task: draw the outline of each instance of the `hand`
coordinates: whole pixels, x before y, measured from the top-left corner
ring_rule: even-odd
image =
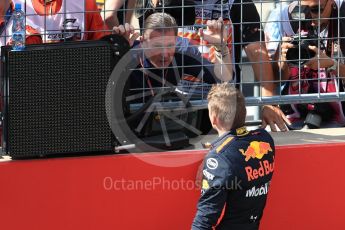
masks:
[[[229,35],[230,25],[228,24],[224,24],[224,22],[222,18],[217,19],[219,20],[208,20],[207,23],[207,29],[205,32],[203,29],[199,29],[199,34],[202,39],[208,42],[209,45],[226,45]]]
[[[280,46],[281,49],[280,58],[279,60],[285,63],[286,63],[287,59],[286,60],[286,55],[289,48],[293,48],[294,46],[294,45],[290,43],[292,39],[291,37],[283,37],[282,40],[282,42]]]
[[[291,123],[286,117],[282,111],[278,107],[270,105],[264,105],[262,108],[262,124],[261,128],[266,128],[267,125],[269,125],[271,130],[274,132],[277,132],[277,130],[276,126],[278,126],[279,130],[282,131],[287,131],[288,129],[286,125],[286,124],[291,125]]]
[[[291,43],[292,38],[290,37],[282,37],[282,43],[280,44],[280,48],[278,49],[277,50],[274,56],[274,60],[278,61],[277,62],[273,62],[273,65],[276,69],[278,66],[279,70],[277,68],[276,72],[281,71],[282,75],[278,77],[280,77],[284,80],[288,80],[289,78],[289,74],[290,70],[288,64],[288,62],[286,57],[287,51],[295,46],[292,44]]]
[[[331,58],[326,55],[325,51],[322,51],[317,48],[319,47],[313,46],[309,46],[309,48],[310,50],[315,52],[316,53],[315,57],[314,57],[307,62],[304,67],[308,67],[312,69],[317,70],[320,68],[324,68],[331,67],[334,63],[334,62]]]
[[[138,38],[140,37],[140,36],[139,32],[135,32],[135,30],[133,26],[127,23],[125,25],[121,25],[113,27],[113,33],[116,34],[121,35],[126,38],[130,45],[131,46],[133,46],[134,41]]]

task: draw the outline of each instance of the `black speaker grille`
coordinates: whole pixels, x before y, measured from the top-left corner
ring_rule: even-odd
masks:
[[[107,151],[111,151],[111,130],[107,120],[105,106],[105,91],[112,68],[111,52],[109,46],[99,45],[100,46],[73,47],[45,49],[20,52],[10,52],[8,60],[8,93],[7,117],[8,143],[10,154],[15,157],[25,157],[58,154]]]

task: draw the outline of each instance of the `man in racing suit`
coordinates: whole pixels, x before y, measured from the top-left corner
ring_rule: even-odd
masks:
[[[218,132],[219,138],[213,142],[210,152],[205,157],[204,162],[202,184],[202,193],[199,201],[196,215],[192,225],[192,230],[199,230],[214,229],[251,230],[258,229],[263,212],[265,206],[270,183],[274,169],[274,162],[275,148],[273,140],[269,134],[264,129],[259,129],[252,131],[248,131],[243,126],[245,121],[246,111],[243,95],[236,89],[228,83],[224,83],[213,86],[208,95],[208,103],[209,114],[212,125]]]

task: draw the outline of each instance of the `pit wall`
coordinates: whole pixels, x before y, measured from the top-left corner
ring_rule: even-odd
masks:
[[[195,183],[196,173],[206,151],[190,151],[131,155],[113,155],[103,156],[0,162],[0,173],[1,198],[0,207],[0,229],[15,230],[27,229],[32,230],[65,230],[90,229],[94,230],[121,229],[130,230],[134,229],[149,230],[189,230],[196,208],[196,204],[200,193],[198,187]],[[345,190],[345,143],[285,146],[277,146],[275,171],[266,208],[260,229],[268,230],[319,229],[343,229],[345,210],[345,200],[342,195]]]

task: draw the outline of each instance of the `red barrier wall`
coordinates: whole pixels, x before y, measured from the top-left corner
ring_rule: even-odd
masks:
[[[201,150],[181,153],[143,154],[139,158],[134,155],[121,155],[17,161],[0,163],[1,200],[0,205],[0,229],[65,230],[91,229],[104,230],[110,229],[175,230],[189,229],[195,212],[195,208],[199,195],[199,190],[194,183],[197,169],[205,152]],[[290,229],[342,229],[345,212],[345,200],[342,196],[345,186],[343,179],[345,175],[345,143],[343,144],[278,147],[274,175],[268,202],[261,228],[279,230]],[[183,164],[189,162],[188,166]]]

